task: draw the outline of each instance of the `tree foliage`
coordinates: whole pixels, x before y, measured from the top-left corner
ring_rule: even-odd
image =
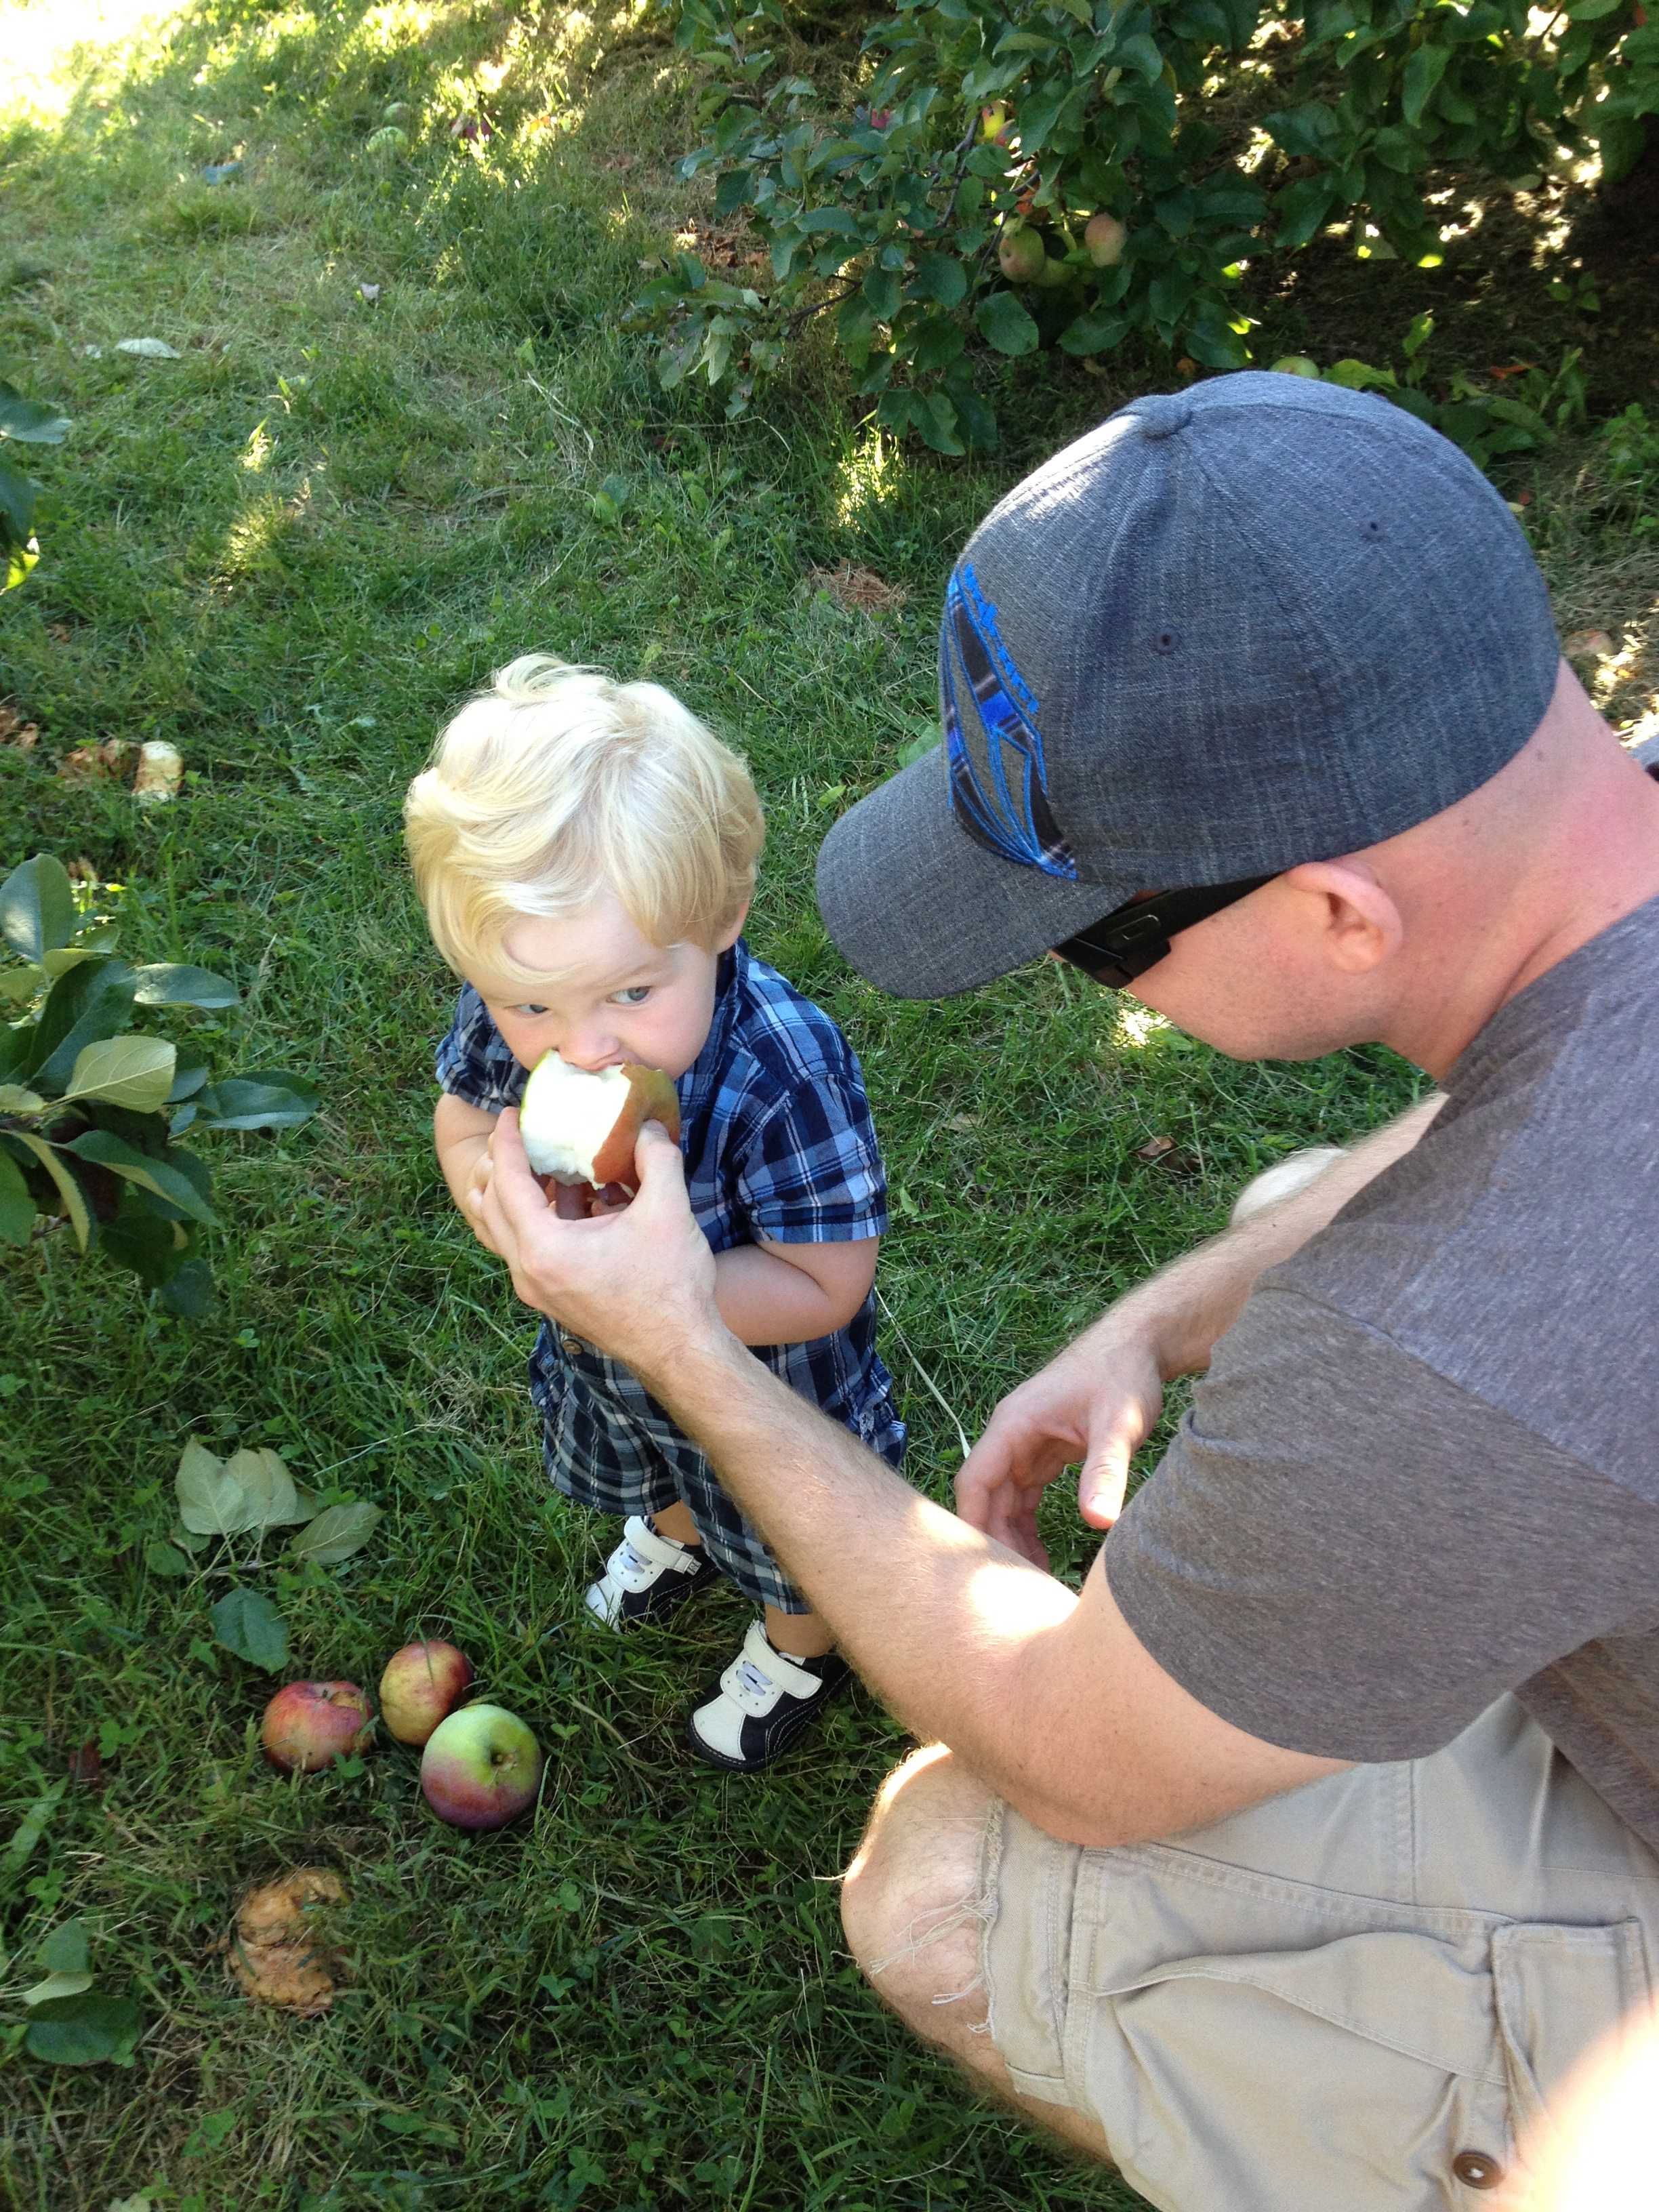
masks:
[[[38,1217],[67,1218],[82,1251],[98,1246],[182,1314],[203,1310],[211,1287],[206,1262],[198,1256],[202,1230],[216,1225],[209,1165],[176,1141],[191,1126],[237,1131],[291,1127],[315,1111],[316,1087],[301,1076],[268,1071],[215,1080],[204,1051],[131,1028],[136,1009],[172,1007],[224,1010],[240,1003],[234,986],[207,970],[182,963],[131,964],[116,953],[116,930],[85,910],[62,863],[45,853],[18,866],[0,886],[0,939],[16,963],[0,969],[0,995],[19,1011],[0,1030],[0,1240],[27,1243]]]
[[[827,313],[881,424],[949,453],[994,441],[995,418],[974,376],[976,349],[1016,357],[1049,342],[1074,355],[1103,354],[1136,333],[1214,368],[1243,366],[1250,356],[1239,280],[1249,256],[1302,248],[1330,221],[1350,219],[1361,252],[1431,265],[1442,256],[1438,227],[1423,198],[1426,170],[1462,167],[1521,184],[1553,161],[1598,153],[1604,178],[1622,174],[1640,155],[1646,114],[1659,109],[1659,35],[1636,0],[1573,0],[1547,19],[1523,0],[1311,0],[1280,12],[1238,0],[908,0],[864,41],[872,75],[857,106],[830,112],[811,82],[784,68],[767,42],[788,25],[784,0],[657,0],[712,77],[702,110],[708,137],[683,163],[683,173],[714,173],[716,217],[744,216],[766,250],[769,273],[750,287],[722,280],[685,252],[646,289],[637,313],[662,331],[662,380],[671,387],[696,375],[727,390],[732,413],[812,319]],[[1214,120],[1216,84],[1289,46],[1296,57],[1288,100],[1251,120]]]

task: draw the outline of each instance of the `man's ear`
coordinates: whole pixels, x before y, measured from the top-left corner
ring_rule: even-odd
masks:
[[[1281,881],[1306,902],[1307,925],[1317,933],[1326,959],[1340,973],[1358,976],[1373,972],[1395,956],[1403,942],[1406,931],[1401,912],[1392,896],[1362,862],[1339,860],[1300,865],[1286,872]]]

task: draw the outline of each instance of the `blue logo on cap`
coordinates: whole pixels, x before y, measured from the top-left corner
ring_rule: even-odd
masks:
[[[1050,810],[1036,701],[999,636],[996,608],[982,596],[972,567],[964,561],[951,576],[941,631],[941,689],[951,808],[958,822],[979,842],[1003,858],[1062,878],[1076,879],[1076,863]],[[964,719],[958,699],[971,700],[972,709]]]

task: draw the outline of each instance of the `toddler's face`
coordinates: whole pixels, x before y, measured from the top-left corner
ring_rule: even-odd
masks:
[[[712,1021],[719,954],[734,942],[743,925],[741,915],[712,950],[690,943],[659,948],[643,937],[613,893],[606,888],[579,915],[558,920],[524,918],[507,929],[502,946],[510,960],[541,977],[530,995],[520,988],[483,975],[471,977],[518,1062],[530,1069],[551,1048],[573,1065],[593,1071],[629,1060],[660,1069],[676,1079],[693,1065],[707,1039]]]

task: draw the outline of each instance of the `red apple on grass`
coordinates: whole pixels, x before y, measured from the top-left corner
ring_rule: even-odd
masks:
[[[485,1702],[459,1708],[441,1722],[427,1742],[421,1765],[421,1786],[433,1811],[450,1825],[473,1830],[499,1829],[523,1812],[536,1796],[543,1765],[535,1737],[525,1723],[502,1708]]]
[[[366,1741],[374,1718],[363,1691],[354,1683],[302,1681],[288,1685],[269,1701],[262,1724],[262,1743],[267,1759],[283,1772],[315,1772],[330,1766],[336,1757],[356,1752]]]
[[[391,1735],[400,1742],[417,1747],[425,1744],[436,1727],[471,1687],[475,1671],[469,1659],[451,1643],[430,1639],[414,1642],[395,1653],[382,1673],[378,1692],[382,1718]]]
[[[660,1121],[677,1143],[681,1133],[678,1097],[672,1080],[662,1072],[630,1062],[596,1071],[580,1069],[550,1050],[531,1073],[520,1107],[520,1132],[531,1170],[564,1188],[601,1190],[608,1186],[630,1194],[638,1188],[634,1154],[640,1131],[649,1119]]]

